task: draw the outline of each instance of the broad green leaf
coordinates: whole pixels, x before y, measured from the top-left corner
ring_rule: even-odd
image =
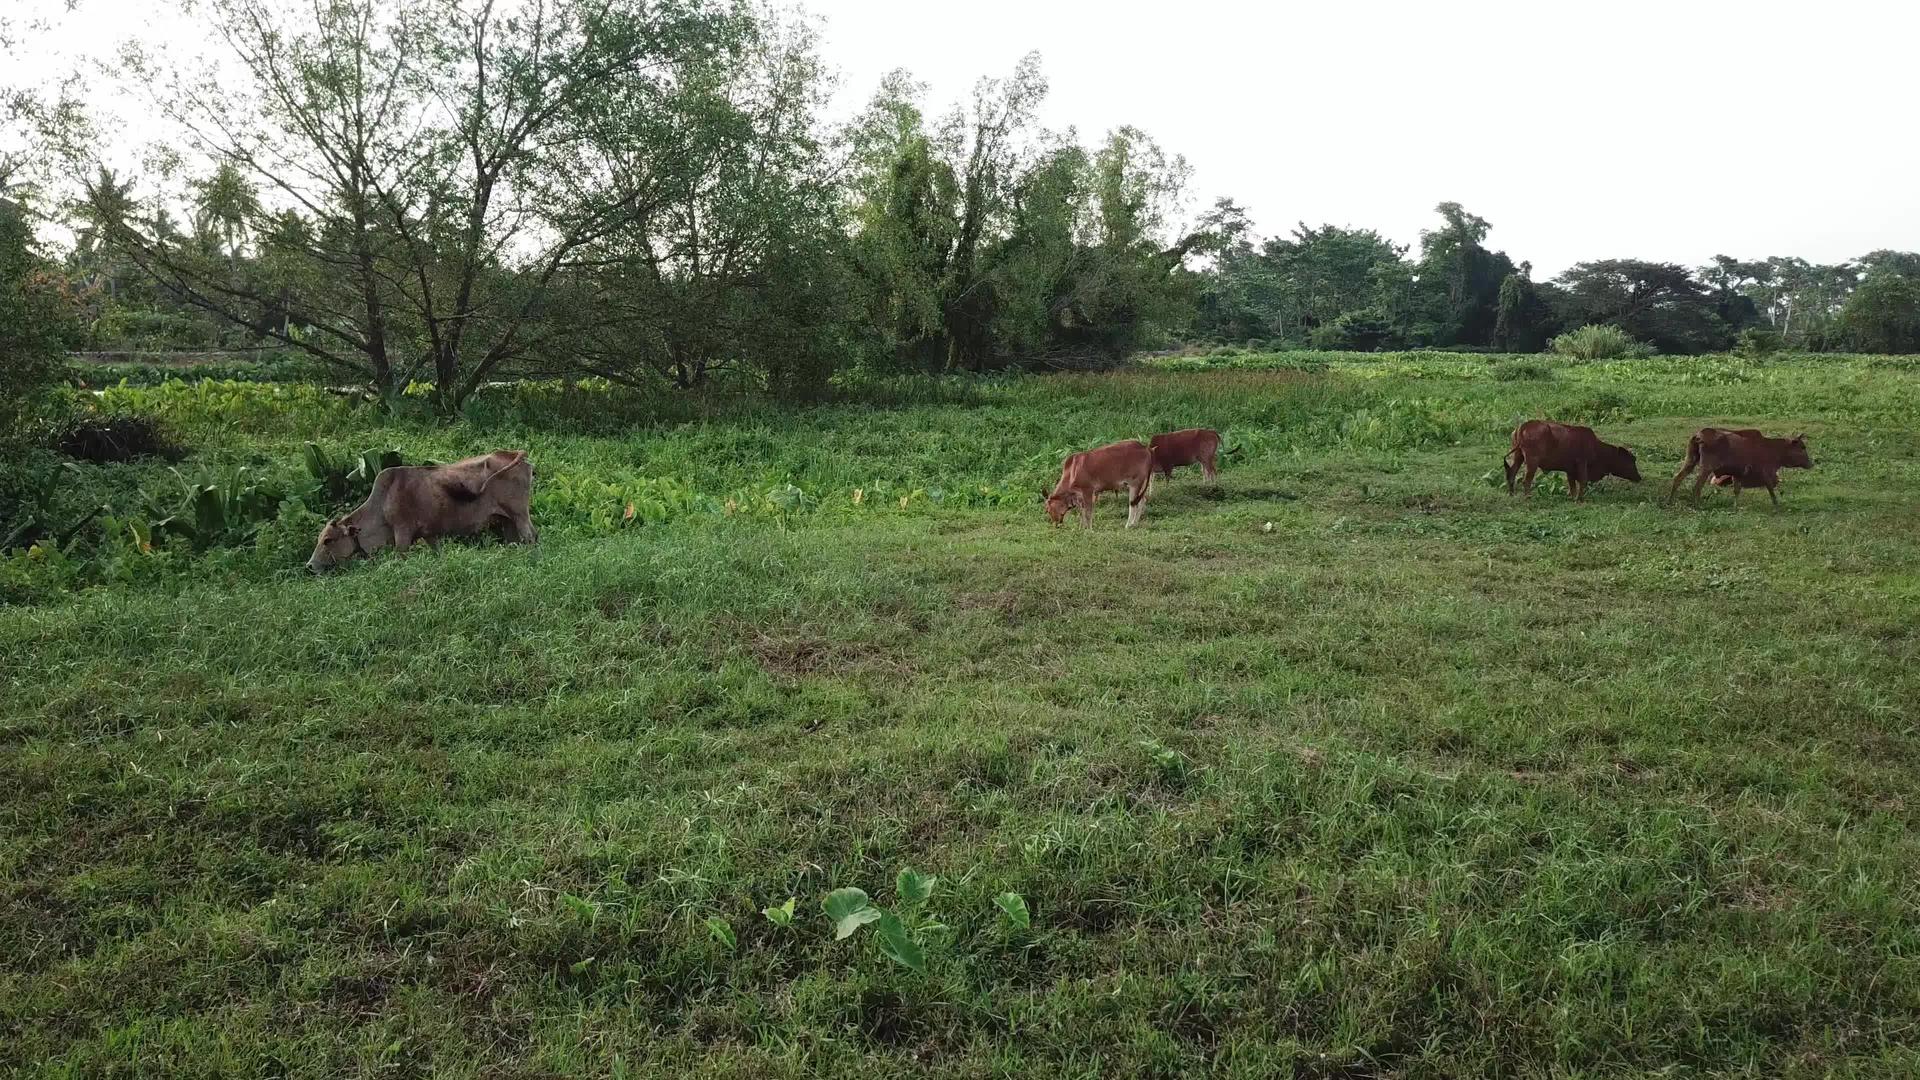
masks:
[[[897,917],[889,913],[879,919],[876,927],[882,951],[897,962],[915,971],[924,971],[926,962],[924,953],[920,945],[914,941]]]
[[[835,920],[835,939],[840,940],[852,935],[861,926],[879,919],[882,913],[871,905],[868,895],[861,889],[849,887],[834,890],[823,901],[823,908],[828,916]]]
[[[737,945],[737,939],[735,933],[727,921],[718,917],[711,917],[706,920],[706,924],[712,937],[721,943],[730,951],[734,950]]]
[[[572,964],[569,969],[571,973],[577,975],[582,974],[588,970],[595,961],[595,957],[588,957]]]
[[[993,903],[1000,909],[1011,924],[1018,929],[1025,929],[1030,926],[1031,918],[1029,910],[1023,897],[1017,893],[1007,892],[995,897]]]
[[[938,880],[936,876],[921,873],[911,868],[903,868],[899,873],[896,880],[897,893],[904,902],[919,903],[926,901],[932,894]]]
[[[795,898],[790,897],[785,903],[778,907],[769,907],[762,909],[763,915],[770,921],[779,926],[786,927],[791,926],[795,912]]]

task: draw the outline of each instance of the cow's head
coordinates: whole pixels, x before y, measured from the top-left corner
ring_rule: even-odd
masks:
[[[350,561],[358,555],[365,553],[359,538],[359,526],[348,522],[343,517],[329,520],[321,531],[314,550],[306,565],[310,571],[317,574],[326,572]]]
[[[1607,454],[1606,473],[1638,484],[1642,480],[1635,457],[1631,451],[1626,448],[1617,446],[1606,446]]]
[[[1794,467],[1809,468],[1813,467],[1813,462],[1808,451],[1804,434],[1796,434],[1792,439],[1788,440],[1783,459],[1783,465]]]
[[[1045,497],[1044,506],[1052,524],[1057,525],[1062,523],[1067,513],[1071,507],[1071,503],[1068,497],[1060,494],[1052,494]]]

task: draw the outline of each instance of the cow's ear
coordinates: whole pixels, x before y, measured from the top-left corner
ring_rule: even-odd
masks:
[[[1797,434],[1791,439],[1794,444],[1804,445],[1805,441],[1805,433],[1795,433]]]
[[[347,531],[350,536],[357,536],[360,531],[357,525],[349,524],[347,527]]]

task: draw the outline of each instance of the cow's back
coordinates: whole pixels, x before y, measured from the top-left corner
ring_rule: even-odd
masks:
[[[1195,428],[1155,435],[1150,441],[1150,452],[1164,464],[1175,466],[1195,463],[1213,454],[1217,449],[1221,440],[1218,432],[1211,429]]]
[[[437,466],[395,466],[380,472],[371,501],[378,504],[387,523],[418,535],[468,534],[485,528],[499,515],[513,516],[516,511],[524,516],[530,497],[531,468],[522,454],[516,459],[504,451]]]
[[[1513,446],[1524,454],[1528,462],[1543,470],[1564,470],[1571,466],[1594,460],[1598,454],[1599,442],[1597,435],[1591,428],[1543,420],[1530,420],[1519,426],[1513,437]]]

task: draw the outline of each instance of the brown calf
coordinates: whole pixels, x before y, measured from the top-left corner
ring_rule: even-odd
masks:
[[[1783,467],[1812,468],[1813,463],[1807,450],[1804,434],[1789,439],[1766,436],[1757,429],[1732,429],[1702,428],[1690,437],[1684,463],[1674,478],[1664,502],[1670,502],[1683,479],[1697,467],[1699,471],[1692,497],[1696,504],[1704,487],[1709,481],[1718,486],[1733,485],[1736,499],[1747,486],[1767,488],[1774,507],[1778,505],[1778,471]]]
[[[1530,497],[1536,471],[1559,471],[1566,474],[1570,492],[1576,500],[1583,500],[1589,483],[1613,475],[1638,483],[1641,479],[1634,456],[1628,449],[1602,442],[1591,428],[1542,420],[1531,420],[1520,425],[1512,434],[1511,449],[1505,460],[1506,483],[1510,495],[1514,493],[1516,475],[1523,463],[1526,471],[1522,487]]]
[[[1222,439],[1217,431],[1203,427],[1153,435],[1149,444],[1157,469],[1170,480],[1176,467],[1199,463],[1205,479],[1209,484],[1217,483],[1217,458]]]
[[[1060,479],[1052,493],[1045,498],[1045,508],[1054,525],[1060,525],[1069,509],[1078,509],[1084,525],[1092,526],[1095,499],[1099,493],[1125,488],[1129,497],[1128,529],[1137,524],[1143,514],[1154,467],[1153,453],[1147,445],[1134,439],[1071,455],[1065,460]]]

